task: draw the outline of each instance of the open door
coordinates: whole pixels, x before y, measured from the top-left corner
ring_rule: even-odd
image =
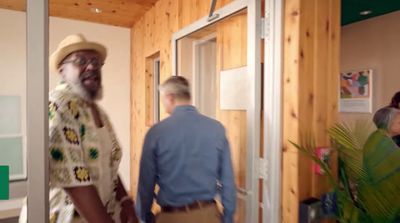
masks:
[[[261,97],[261,34],[261,0],[252,0],[250,1],[234,1],[230,4],[214,12],[209,18],[205,18],[175,33],[173,37],[173,65],[176,75],[181,75],[187,78],[191,84],[195,106],[204,114],[221,122],[225,127],[231,147],[232,159],[237,189],[237,208],[234,222],[242,223],[251,222],[259,222],[259,171],[258,166],[260,147]]]

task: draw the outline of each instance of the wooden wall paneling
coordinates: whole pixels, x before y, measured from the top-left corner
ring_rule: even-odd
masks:
[[[154,108],[152,99],[154,95],[153,93],[154,89],[154,70],[152,64],[153,66],[153,60],[151,57],[147,57],[145,61],[145,123],[148,127],[153,125],[154,118],[153,115],[153,110]]]
[[[299,179],[298,168],[298,152],[289,142],[289,140],[296,142],[299,141],[299,110],[298,106],[299,102],[298,98],[299,94],[299,88],[298,84],[299,80],[299,57],[300,45],[299,41],[300,35],[300,0],[285,0],[284,16],[285,20],[284,21],[283,72],[283,140],[282,169],[282,222],[287,223],[297,222],[298,216],[298,202],[299,190],[298,183]]]
[[[26,11],[26,0],[1,0],[0,3],[0,8],[8,9],[11,10],[22,11]]]
[[[144,49],[145,39],[143,35],[144,29],[144,23],[141,22],[136,25],[134,29],[131,30],[132,45],[132,64],[131,85],[132,83],[131,92],[131,115],[131,132],[132,136],[131,143],[131,194],[136,195],[138,180],[138,172],[141,153],[141,149],[142,143],[142,138],[138,137],[144,137],[145,127],[145,97],[143,97],[145,94],[145,84],[137,84],[140,83],[145,83],[145,74],[144,76],[145,64]]]
[[[330,52],[328,62],[328,70],[329,74],[327,82],[330,83],[328,87],[328,97],[326,102],[328,107],[328,111],[327,121],[330,126],[338,122],[338,108],[339,98],[338,94],[339,84],[339,80],[338,76],[340,72],[340,50],[341,16],[341,0],[330,0],[330,23],[329,40],[330,44],[329,46]],[[337,170],[338,166],[337,158],[339,154],[333,153],[331,157],[332,162],[331,167],[333,170]],[[334,175],[337,178],[338,171],[333,171]]]
[[[208,16],[210,8],[211,0],[176,0],[179,1],[179,28],[182,28],[192,23],[205,16]],[[216,6],[215,8],[216,10],[227,4],[231,2],[233,0],[219,0],[216,2]]]
[[[174,0],[159,0],[153,8],[146,13],[132,28],[132,44],[132,94],[131,98],[132,102],[132,109],[131,130],[132,134],[131,147],[131,191],[133,196],[136,196],[140,161],[142,145],[145,135],[149,128],[145,122],[145,83],[145,57],[151,55],[159,51],[160,57],[160,83],[171,75],[171,67],[170,63],[171,51],[171,40],[173,32],[178,31],[178,2]],[[167,117],[163,107],[160,106],[161,119]]]
[[[156,36],[159,35],[158,29],[160,28],[158,23],[156,22],[157,20],[156,11],[158,10],[149,10],[145,15],[145,28],[144,32],[145,42],[146,40],[144,47],[144,56],[148,56],[154,54],[152,53],[157,52],[160,47],[159,42],[156,42]],[[159,8],[156,5],[155,9]]]
[[[317,175],[312,172],[310,160],[297,152],[286,140],[291,140],[299,144],[305,136],[310,134],[314,137],[317,146],[329,146],[329,139],[326,131],[337,119],[338,81],[337,75],[339,67],[338,52],[339,48],[338,32],[340,32],[340,19],[339,15],[340,5],[340,0],[287,0],[285,10],[284,73],[284,137],[282,203],[282,222],[298,222],[298,203],[304,199],[311,196],[319,198],[322,193],[329,191],[329,186],[326,181],[326,177]],[[291,179],[295,173],[290,168],[297,170],[298,174],[296,179]],[[333,161],[331,169],[336,170],[337,164]],[[335,160],[336,154],[331,157]]]
[[[179,0],[179,27],[182,28],[190,24],[204,16],[208,14],[211,1],[212,0]]]
[[[316,41],[315,39],[314,61],[318,61],[314,65],[314,78],[313,82],[314,88],[314,95],[313,93],[314,103],[313,127],[314,129],[313,134],[316,142],[316,146],[329,146],[329,138],[327,133],[326,135],[326,130],[333,124],[328,122],[327,116],[329,115],[327,102],[329,94],[329,90],[328,85],[331,85],[328,81],[330,73],[328,69],[329,69],[331,49],[329,36],[331,27],[330,14],[330,6],[331,0],[325,1],[316,1],[315,21]],[[312,194],[317,197],[318,197],[324,192],[329,190],[326,177],[313,174],[313,179]]]
[[[179,29],[179,6],[176,0],[160,0],[157,4],[156,13],[157,17],[157,21],[158,27],[153,31],[158,33],[158,37],[156,39],[156,45],[159,45],[158,49],[153,50],[160,50],[160,64],[161,62],[160,84],[172,75],[171,58],[172,53],[171,50],[172,38],[172,34]],[[161,119],[165,118],[167,115],[163,107],[164,106],[160,106],[161,110],[160,109]]]
[[[330,29],[330,16],[329,9],[331,0],[326,1],[316,1],[316,9],[317,7],[315,18],[315,34],[316,36],[314,56],[314,61],[323,61],[320,63],[314,63],[314,83],[313,83],[315,91],[314,98],[315,104],[313,121],[315,130],[314,134],[317,145],[323,146],[327,146],[329,142],[327,134],[323,131],[317,131],[320,130],[326,130],[328,126],[327,118],[328,114],[327,112],[328,108],[326,101],[328,97],[328,86],[331,84],[326,81],[329,79],[329,69],[331,49],[329,39]]]
[[[330,24],[329,41],[331,44],[329,45],[330,49],[329,66],[328,70],[329,74],[328,82],[331,84],[328,86],[329,92],[327,103],[329,107],[328,108],[328,118],[327,116],[328,123],[336,123],[338,120],[338,106],[339,100],[338,96],[339,80],[338,76],[340,72],[340,47],[341,25],[341,0],[331,0],[330,9]]]
[[[300,39],[299,78],[299,124],[299,130],[300,142],[308,135],[313,134],[313,119],[315,102],[314,104],[314,54],[317,31],[315,28],[315,20],[316,2],[317,0],[307,0],[301,2],[300,13],[302,15],[307,12],[307,16],[300,17]],[[298,167],[299,177],[299,200],[304,200],[312,195],[312,163],[309,158],[299,153],[299,163]]]
[[[312,1],[306,1],[302,4],[303,12],[307,14],[302,20],[301,32],[306,35],[302,35],[300,42],[305,48],[314,49],[307,52],[300,51],[300,58],[305,59],[299,61],[304,62],[306,69],[300,71],[301,79],[305,82],[300,84],[301,88],[305,91],[299,95],[309,98],[299,99],[304,102],[300,104],[310,106],[304,109],[312,108],[312,112],[306,110],[306,117],[302,117],[305,125],[301,127],[301,131],[312,129],[311,132],[315,140],[316,146],[330,146],[329,138],[326,130],[336,122],[337,110],[332,108],[337,104],[337,97],[338,81],[333,79],[337,78],[337,74],[332,73],[332,69],[338,70],[338,58],[332,56],[334,50],[338,51],[339,45],[334,43],[331,38],[331,33],[340,30],[340,26],[331,24],[339,24],[338,14],[335,15],[336,21],[332,21],[333,10],[333,6],[337,7],[338,0],[317,1],[317,0],[312,3]],[[310,175],[312,180],[311,189],[311,195],[309,190],[303,192],[306,197],[300,196],[300,201],[310,195],[319,198],[321,194],[329,191],[330,187],[325,176],[322,176],[311,173]],[[336,166],[335,159],[331,159],[335,162],[331,164],[334,171]],[[306,123],[312,119],[311,125]],[[301,187],[302,189],[304,184],[302,180]],[[299,67],[302,68],[302,62]],[[303,168],[307,168],[308,164]]]

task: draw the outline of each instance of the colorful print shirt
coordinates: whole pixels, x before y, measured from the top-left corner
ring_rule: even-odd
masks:
[[[90,108],[83,99],[76,95],[69,86],[65,84],[61,84],[54,91],[50,93],[49,106],[49,141],[50,163],[50,222],[64,223],[73,222],[81,222],[79,215],[70,199],[63,189],[63,188],[84,186],[91,185],[95,186],[103,203],[111,216],[116,216],[117,203],[115,197],[116,186],[118,181],[118,168],[122,154],[120,147],[110,122],[103,110],[99,109],[102,122],[104,126],[101,128],[96,127]]]

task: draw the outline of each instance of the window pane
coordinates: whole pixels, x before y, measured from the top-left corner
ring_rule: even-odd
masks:
[[[0,136],[0,165],[9,166],[11,180],[12,179],[24,178],[23,151],[23,141],[22,137],[9,137],[1,138]]]
[[[15,96],[6,96],[0,95],[0,138],[2,135],[21,134],[21,100],[19,95]]]

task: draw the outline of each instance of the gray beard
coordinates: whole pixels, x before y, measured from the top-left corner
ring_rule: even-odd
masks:
[[[91,93],[84,89],[82,85],[73,85],[72,88],[74,92],[87,101],[92,102],[101,100],[103,97],[103,87],[102,87],[94,94]]]
[[[90,92],[87,91],[83,86],[80,80],[79,79],[74,81],[66,79],[65,81],[71,88],[73,92],[74,93],[81,97],[85,100],[89,102],[92,102],[101,100],[103,97],[103,87],[101,86],[99,90],[94,94]]]

